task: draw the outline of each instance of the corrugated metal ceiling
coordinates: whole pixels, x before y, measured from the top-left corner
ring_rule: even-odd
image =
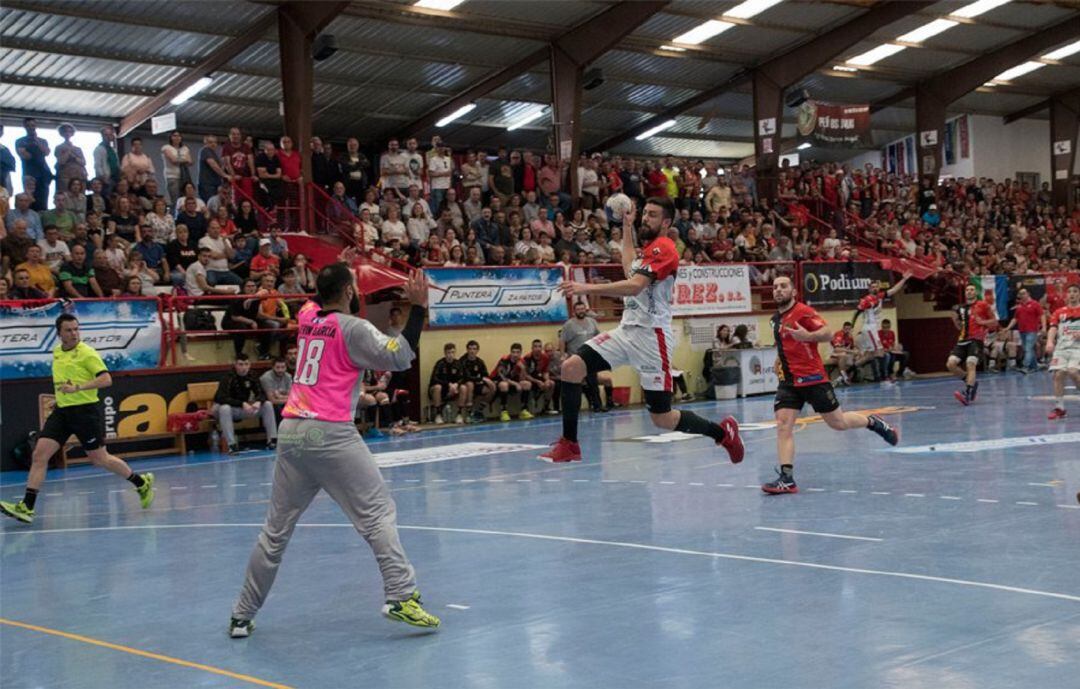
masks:
[[[139,92],[163,89],[180,73],[272,9],[262,3],[222,0],[214,3],[181,1],[10,0],[0,11],[0,77],[18,82],[0,85],[0,100],[6,109],[118,119],[145,99]],[[543,46],[543,36],[572,27],[611,6],[609,2],[559,1],[526,3],[495,0],[470,0],[458,8],[462,15],[481,18],[475,31],[439,28],[437,19],[420,17],[410,22],[393,21],[398,9],[374,19],[341,15],[328,28],[342,48],[331,59],[316,64],[315,125],[333,136],[348,129],[369,139],[392,133],[454,95]],[[583,94],[583,124],[587,139],[598,140],[637,125],[658,112],[725,82],[730,76],[760,60],[783,52],[865,11],[852,5],[786,1],[755,17],[756,26],[738,26],[704,43],[709,50],[664,57],[647,51],[650,43],[664,42],[737,4],[710,0],[676,0],[633,33],[633,38],[593,63],[605,72],[605,84]],[[841,102],[873,102],[889,96],[909,84],[990,51],[1070,15],[1066,7],[1045,3],[1013,2],[983,16],[992,25],[963,25],[881,62],[879,79],[839,79],[819,72],[806,77],[802,85],[818,98]],[[277,36],[273,30],[219,71],[207,92],[179,109],[184,121],[214,127],[240,122],[270,131],[280,126]],[[458,141],[548,139],[533,128],[508,135],[503,126],[551,96],[546,64],[540,64],[477,101],[477,110],[450,129]],[[628,143],[635,150],[679,150],[679,145],[702,149],[716,142],[674,136],[748,137],[751,133],[752,100],[745,90],[728,92],[678,118],[678,125],[654,143]],[[1017,85],[1036,94],[1064,91],[1080,85],[1080,54],[1067,59],[1072,66],[1050,66],[1018,80]],[[837,62],[893,38],[965,3],[947,2],[890,25],[837,58]],[[975,93],[952,105],[988,113],[1012,112],[1045,96]],[[874,115],[875,127],[913,127],[910,108],[890,108]],[[535,25],[537,40],[498,34],[498,21],[512,22],[516,34]],[[375,7],[407,6],[412,0],[375,1]],[[57,87],[75,82],[96,86],[92,91]],[[702,130],[696,129],[703,114],[717,114]]]

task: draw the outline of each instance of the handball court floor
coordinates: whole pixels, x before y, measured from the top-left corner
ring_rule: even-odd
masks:
[[[416,567],[425,602],[444,622],[438,633],[426,633],[380,617],[381,583],[370,551],[324,494],[303,517],[251,639],[229,640],[225,627],[266,508],[273,463],[268,453],[141,460],[135,466],[157,473],[158,498],[151,510],[141,511],[131,487],[88,466],[49,474],[32,527],[3,521],[0,596],[0,684],[7,689],[248,687],[507,688],[916,688],[1075,687],[1080,671],[1080,406],[1072,390],[1072,418],[1047,422],[1049,376],[1009,374],[983,378],[977,405],[964,409],[952,397],[955,381],[938,379],[839,391],[846,410],[882,409],[903,430],[899,453],[868,432],[835,433],[820,423],[804,423],[797,434],[799,495],[766,497],[757,486],[774,475],[775,444],[770,397],[691,404],[713,418],[732,412],[744,425],[747,460],[733,467],[720,449],[701,439],[639,438],[656,434],[639,408],[582,417],[583,463],[556,467],[536,461],[537,448],[559,436],[559,418],[441,430],[370,445],[375,453],[403,461],[492,452],[383,469],[398,506],[403,544]],[[0,496],[19,499],[24,475],[4,474]]]

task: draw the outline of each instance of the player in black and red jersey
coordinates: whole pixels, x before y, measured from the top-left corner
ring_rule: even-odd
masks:
[[[494,381],[489,377],[485,362],[478,356],[480,348],[479,343],[475,340],[470,340],[466,346],[466,354],[459,360],[463,373],[465,419],[467,423],[482,421],[486,418],[485,410],[487,405],[494,399],[496,388]]]
[[[952,315],[955,327],[959,330],[957,343],[947,359],[947,368],[952,374],[965,380],[965,390],[954,391],[954,397],[965,406],[969,406],[975,399],[977,393],[976,368],[982,356],[985,337],[991,328],[995,329],[999,325],[993,307],[985,301],[978,299],[977,288],[969,283],[965,288],[965,303],[956,306]]]
[[[841,431],[863,428],[873,431],[894,446],[899,440],[898,432],[877,416],[843,411],[828,379],[817,345],[832,339],[826,323],[814,309],[796,300],[794,285],[789,277],[781,276],[774,279],[773,296],[778,308],[771,321],[778,354],[776,370],[779,381],[774,407],[777,424],[777,447],[779,466],[777,479],[762,486],[762,490],[770,494],[797,493],[798,489],[793,476],[795,422],[804,404],[809,403],[829,427]]]
[[[549,412],[556,381],[551,378],[549,368],[550,359],[544,348],[542,340],[536,339],[531,342],[531,352],[523,357],[523,367],[524,379],[531,383],[533,401],[540,399],[540,404],[536,407],[541,414]]]
[[[510,353],[500,358],[491,372],[490,378],[496,383],[498,398],[502,407],[499,420],[505,422],[511,421],[508,409],[508,399],[510,391],[514,390],[519,391],[521,408],[518,418],[524,420],[535,418],[528,409],[528,398],[533,385],[524,377],[524,364],[522,360],[522,344],[513,342],[510,349]]]

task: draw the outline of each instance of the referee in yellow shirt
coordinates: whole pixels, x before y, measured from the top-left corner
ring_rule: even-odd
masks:
[[[108,453],[104,443],[105,437],[104,418],[97,390],[111,386],[112,380],[107,368],[98,352],[80,340],[79,323],[74,315],[64,314],[57,317],[55,325],[61,342],[53,351],[53,378],[56,400],[56,406],[38,437],[33,453],[24,499],[18,503],[0,502],[0,512],[25,523],[31,523],[35,515],[35,505],[40,487],[45,479],[49,461],[72,434],[76,436],[92,463],[124,478],[133,484],[144,509],[149,507],[155,498],[153,473],[136,474],[125,461]]]

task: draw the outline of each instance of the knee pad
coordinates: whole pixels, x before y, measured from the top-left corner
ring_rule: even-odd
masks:
[[[671,411],[672,401],[672,393],[664,391],[656,391],[644,390],[645,403],[649,412],[655,414],[663,414]]]

